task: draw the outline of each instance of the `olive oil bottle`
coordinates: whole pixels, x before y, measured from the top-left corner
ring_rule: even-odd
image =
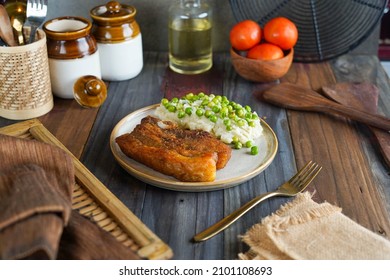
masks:
[[[200,0],[180,0],[180,3],[174,5],[170,8],[169,23],[169,66],[173,71],[184,74],[196,74],[204,72],[208,70],[212,67],[212,38],[211,33],[212,27],[211,10],[208,5]]]

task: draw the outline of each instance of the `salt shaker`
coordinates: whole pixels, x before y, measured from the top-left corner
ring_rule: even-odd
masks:
[[[73,89],[74,83],[81,77],[87,75],[92,75],[101,78],[100,62],[97,42],[91,34],[92,23],[88,20],[80,17],[67,16],[53,19],[44,23],[43,28],[47,37],[47,44],[49,61],[50,75],[53,94],[61,98],[70,99],[74,99]]]
[[[92,33],[97,40],[100,55],[102,78],[109,81],[118,81],[127,80],[136,77],[141,71],[143,67],[143,60],[142,37],[139,26],[135,19],[136,10],[133,6],[127,5],[114,1],[107,2],[107,4],[95,7],[90,12],[93,22],[93,26]]]

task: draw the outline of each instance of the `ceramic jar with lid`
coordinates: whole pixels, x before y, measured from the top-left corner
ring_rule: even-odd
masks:
[[[92,33],[97,40],[99,49],[101,66],[102,78],[109,81],[120,81],[130,79],[136,77],[141,71],[143,67],[143,61],[142,38],[139,26],[135,19],[136,9],[132,6],[119,3],[115,1],[111,1],[104,5],[98,6],[89,11],[93,21],[93,26]]]
[[[91,34],[92,24],[89,20],[79,17],[61,17],[50,20],[44,23],[43,28],[47,37],[47,45],[49,61],[50,76],[53,94],[61,98],[70,99],[74,99],[73,89],[74,83],[81,77],[87,75],[92,75],[101,78],[100,61],[97,42]]]

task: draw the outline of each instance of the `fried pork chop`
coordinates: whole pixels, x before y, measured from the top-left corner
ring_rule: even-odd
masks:
[[[216,176],[216,170],[224,168],[231,156],[231,148],[224,143],[205,131],[183,129],[171,121],[163,121],[152,116],[147,116],[141,120],[140,124],[136,126],[132,132],[124,134],[116,138],[116,142],[124,154],[135,160],[144,164],[159,172],[176,178],[181,181],[192,182],[207,182],[214,181]]]

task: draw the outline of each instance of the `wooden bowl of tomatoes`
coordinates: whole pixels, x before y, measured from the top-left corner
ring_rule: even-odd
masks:
[[[230,35],[230,40],[232,47],[230,51],[232,65],[238,74],[245,79],[255,82],[269,82],[274,81],[284,76],[288,71],[292,65],[294,54],[294,47],[298,38],[298,30],[294,23],[288,19],[283,17],[279,17],[269,20],[262,29],[259,24],[251,20],[245,20],[236,24],[231,30]]]
[[[230,52],[232,65],[237,73],[242,77],[247,80],[255,82],[271,82],[281,78],[287,73],[290,68],[292,64],[294,52],[293,48],[286,52],[286,54],[282,58],[269,60],[257,59],[248,58],[238,53],[232,48],[231,48]]]

